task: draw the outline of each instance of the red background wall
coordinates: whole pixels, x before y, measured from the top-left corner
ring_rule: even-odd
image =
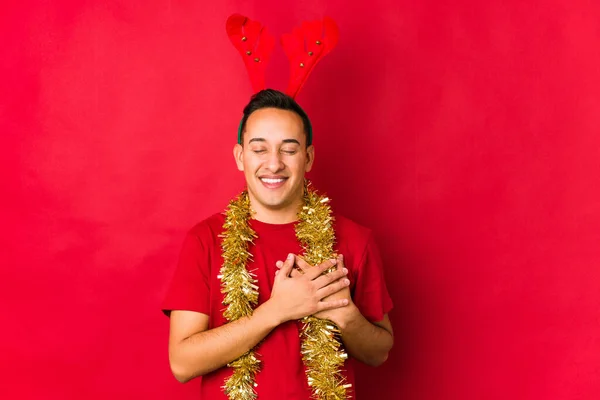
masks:
[[[386,276],[396,306],[391,314],[397,341],[389,361],[377,370],[365,369],[358,384],[359,396],[375,399],[596,399],[600,397],[600,270],[600,160],[600,7],[591,1],[367,1],[228,2],[115,0],[111,1],[16,2],[3,5],[0,18],[1,264],[0,399],[195,399],[198,381],[182,387],[170,376],[167,359],[168,323],[158,310],[185,231],[197,221],[221,209],[243,184],[230,155],[241,110],[251,92],[243,65],[223,31],[227,15],[239,11],[267,24],[277,36],[304,20],[330,15],[338,21],[342,34],[338,48],[321,63],[298,99],[312,117],[316,133],[317,165],[311,178],[331,195],[338,210],[375,230],[386,262]],[[269,71],[270,85],[284,89],[287,78],[286,59],[279,49]]]

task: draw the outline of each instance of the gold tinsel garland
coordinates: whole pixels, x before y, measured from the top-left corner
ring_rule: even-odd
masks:
[[[249,245],[257,236],[248,223],[252,215],[248,194],[244,191],[239,197],[231,201],[226,212],[222,248],[224,262],[219,275],[226,308],[224,315],[227,320],[232,321],[251,314],[258,301],[258,287],[255,275],[246,269],[247,262],[252,256],[248,250]],[[342,371],[347,355],[343,349],[339,328],[331,321],[310,316],[303,319],[301,352],[307,375],[308,382],[314,398],[324,400],[346,400],[346,389],[352,385],[346,383]],[[334,257],[333,247],[335,242],[335,237],[329,199],[320,195],[310,188],[309,182],[305,187],[304,204],[298,215],[299,222],[296,226],[296,235],[304,250],[304,259],[311,265],[316,265]],[[253,400],[257,398],[255,388],[255,374],[259,371],[260,361],[255,357],[254,349],[249,351],[228,365],[234,369],[232,376],[226,380],[223,389],[230,400]]]
[[[347,356],[343,348],[339,329],[333,321],[309,316],[303,319],[304,324],[301,334],[302,342],[301,351],[306,370],[308,382],[316,399],[329,400],[341,400],[346,399],[346,389],[352,385],[346,383],[341,371]],[[307,186],[304,197],[304,205],[298,215],[299,222],[296,227],[296,235],[303,248],[305,261],[310,265],[318,265],[326,260],[334,258],[335,234],[333,228],[333,220],[328,198],[321,196]],[[334,268],[326,272],[333,272]]]
[[[225,295],[223,303],[226,307],[224,317],[230,322],[246,316],[250,316],[258,301],[258,289],[256,276],[246,269],[247,262],[252,256],[248,251],[249,244],[256,238],[256,234],[249,225],[251,214],[250,202],[247,193],[243,192],[239,197],[231,201],[227,210],[222,243],[222,250],[223,264],[218,277],[221,281],[221,292]],[[229,399],[242,400],[253,400],[258,398],[254,389],[255,383],[255,374],[259,371],[260,363],[252,349],[228,365],[233,368],[233,375],[226,380],[223,388]]]

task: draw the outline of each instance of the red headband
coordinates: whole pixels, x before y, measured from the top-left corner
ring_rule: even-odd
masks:
[[[290,97],[295,98],[301,89],[317,63],[336,46],[339,38],[339,31],[337,25],[331,18],[326,17],[319,21],[303,22],[300,28],[295,28],[291,34],[284,34],[281,38],[281,43],[290,63],[290,80],[286,92]],[[265,71],[275,44],[275,39],[262,24],[239,14],[234,14],[229,17],[226,24],[227,33],[234,46],[242,56],[246,67],[255,93],[265,89]]]

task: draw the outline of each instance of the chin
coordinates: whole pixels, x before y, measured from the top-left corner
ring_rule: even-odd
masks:
[[[288,199],[258,199],[261,204],[267,208],[274,210],[278,210],[283,209],[290,206],[293,203]]]

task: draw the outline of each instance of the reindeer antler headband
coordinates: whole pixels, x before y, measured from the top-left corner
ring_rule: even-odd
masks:
[[[336,46],[339,38],[339,31],[335,22],[326,16],[323,20],[303,22],[300,28],[295,28],[291,34],[284,34],[281,38],[281,44],[290,63],[290,78],[286,94],[293,98],[295,98],[318,62]],[[239,14],[234,14],[229,17],[226,24],[226,31],[231,41],[242,57],[250,78],[254,93],[265,89],[265,70],[275,45],[275,39],[262,24]],[[312,143],[312,128],[309,121],[308,132],[308,145]],[[242,122],[238,129],[238,143],[241,143],[242,131]]]

